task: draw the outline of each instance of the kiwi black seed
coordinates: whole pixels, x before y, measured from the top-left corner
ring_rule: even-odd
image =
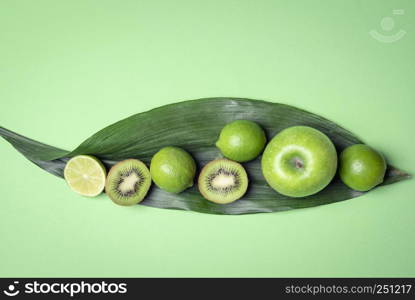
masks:
[[[199,176],[198,183],[199,190],[204,197],[208,200],[220,204],[227,204],[235,201],[241,198],[246,192],[248,185],[248,179],[246,171],[241,164],[227,159],[218,159],[208,163],[202,170]]]
[[[145,197],[151,185],[151,175],[146,165],[141,161],[134,159],[128,159],[115,164],[110,170],[106,180],[105,191],[113,202],[119,205],[128,206],[136,204],[142,201]]]

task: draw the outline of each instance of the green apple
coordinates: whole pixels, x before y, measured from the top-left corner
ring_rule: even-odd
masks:
[[[261,163],[263,175],[270,186],[281,194],[292,197],[305,197],[317,193],[329,184],[336,172],[337,166],[337,155],[335,147],[329,138],[321,132],[313,128],[306,126],[293,126],[285,129],[278,133],[267,145],[263,154]]]
[[[266,141],[266,137],[263,129],[255,122],[248,120],[237,120],[228,124],[222,129],[216,145],[224,156],[229,159],[239,162],[246,162],[255,159],[263,151]]]
[[[384,157],[378,152],[369,146],[362,144],[356,144],[346,148],[340,155],[339,173],[342,181],[350,188],[357,191],[367,191],[379,184],[383,182],[384,177],[386,170],[386,163]]]
[[[151,161],[150,168],[151,177],[158,187],[168,192],[175,193],[179,193],[193,185],[196,171],[196,163],[190,154],[181,148],[169,146],[163,148],[154,155]]]

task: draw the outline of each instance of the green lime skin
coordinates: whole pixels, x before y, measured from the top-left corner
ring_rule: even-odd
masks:
[[[150,166],[150,171],[152,179],[159,188],[171,193],[179,193],[193,185],[196,171],[196,163],[190,154],[181,148],[169,146],[161,149],[152,158]]]
[[[305,197],[319,192],[331,182],[337,170],[337,155],[335,147],[329,138],[321,132],[313,128],[305,126],[293,126],[285,129],[278,133],[268,144],[263,154],[261,163],[263,175],[270,186],[279,193],[291,197]]]
[[[381,154],[369,146],[362,144],[355,144],[344,149],[340,155],[339,170],[340,177],[344,184],[345,184],[352,189],[358,191],[367,191],[382,183],[384,178],[387,166],[385,159]]]
[[[239,162],[246,162],[254,159],[259,155],[260,155],[264,148],[266,143],[266,136],[263,129],[255,122],[247,120],[237,120],[228,124],[222,129],[216,145],[226,158]]]

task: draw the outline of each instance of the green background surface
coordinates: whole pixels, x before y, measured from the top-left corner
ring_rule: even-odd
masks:
[[[285,103],[312,111],[339,123],[385,154],[389,162],[411,173],[415,173],[414,109],[415,1],[405,1],[291,1],[89,1],[25,1],[1,0],[0,5],[0,124],[24,135],[69,150],[100,129],[127,116],[166,104],[188,99],[215,96],[247,97]],[[118,207],[104,196],[92,199],[77,196],[59,179],[34,166],[2,139],[0,145],[1,168],[0,235],[0,276],[294,276],[415,276],[415,218],[414,179],[377,189],[362,197],[321,207],[279,213],[236,216],[221,216],[137,206],[132,208]],[[372,38],[368,32],[373,29],[390,36],[402,28],[407,34],[396,43],[384,43]],[[380,23],[384,16],[392,16],[396,23],[391,32],[382,31]],[[392,9],[405,9],[405,15],[392,15]]]

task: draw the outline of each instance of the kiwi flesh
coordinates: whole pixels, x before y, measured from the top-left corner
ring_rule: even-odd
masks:
[[[198,183],[199,190],[204,197],[208,200],[220,204],[227,204],[235,201],[241,198],[246,192],[248,185],[248,179],[246,171],[241,164],[227,159],[217,159],[206,164],[203,168],[199,176]]]
[[[110,170],[106,180],[105,191],[113,202],[119,205],[128,206],[136,204],[142,201],[145,197],[151,185],[151,175],[146,165],[142,162],[136,159],[128,159],[115,164]]]

